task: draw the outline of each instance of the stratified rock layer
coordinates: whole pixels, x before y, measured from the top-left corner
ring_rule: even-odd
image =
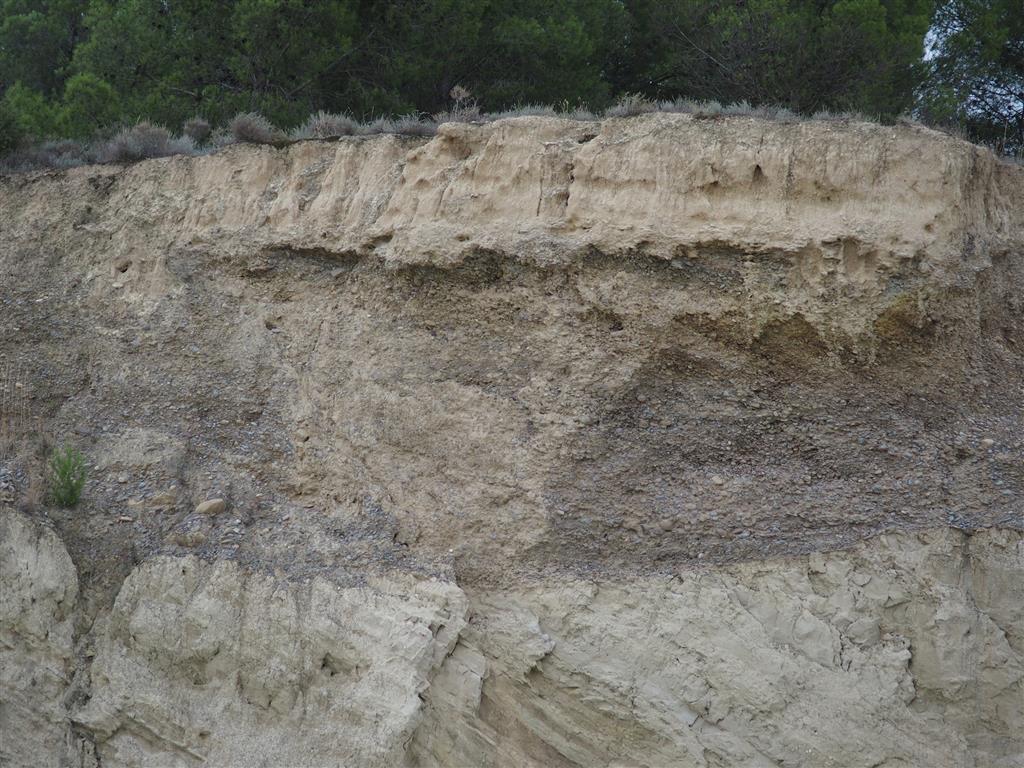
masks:
[[[397,765],[419,719],[421,694],[465,627],[466,599],[457,587],[436,582],[391,582],[376,580],[361,588],[342,589],[321,579],[299,586],[244,573],[233,562],[203,563],[193,558],[158,558],[134,571],[121,588],[92,666],[92,698],[73,718],[97,738],[102,765],[166,765],[169,758],[187,765],[197,760],[223,766],[238,764],[241,755],[252,755],[250,765]]]
[[[132,572],[92,639],[95,648],[88,702],[62,714],[59,673],[45,686],[5,685],[4,721],[9,765],[32,765],[40,755],[60,756],[71,725],[89,736],[103,766],[230,765],[588,765],[1014,766],[1024,750],[1019,728],[1024,716],[1024,609],[1018,591],[1024,572],[1024,538],[1019,532],[993,531],[970,536],[950,531],[882,536],[846,551],[685,572],[678,576],[622,582],[565,580],[504,590],[468,591],[434,581],[371,581],[365,588],[341,588],[319,579],[302,585],[242,572],[235,563],[160,556]],[[28,613],[2,615],[5,638],[59,623],[74,601],[75,572],[52,565],[68,557],[52,549],[52,533],[12,539],[26,567],[8,588],[9,599],[39,606]],[[46,676],[46,659],[68,660],[67,637],[53,633],[28,645],[5,645],[5,663]],[[4,531],[33,531],[33,524],[11,512],[3,517]]]
[[[0,511],[0,766],[58,765],[65,755],[65,746],[72,737],[63,702],[73,671],[72,615],[79,590],[75,566],[57,535],[6,509]]]
[[[2,760],[114,766],[270,765],[941,766],[1012,766],[1023,760],[1021,579],[1024,518],[1024,172],[981,149],[919,128],[654,115],[589,124],[544,118],[443,126],[437,138],[364,137],[275,148],[233,146],[210,156],[0,178],[1,385],[24,444],[0,448],[0,504],[37,507],[55,530],[8,509],[4,517]],[[31,425],[85,451],[91,478],[76,510],[39,509],[28,493],[39,459]]]

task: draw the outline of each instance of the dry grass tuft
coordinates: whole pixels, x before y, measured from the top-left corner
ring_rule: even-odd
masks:
[[[8,363],[0,373],[0,459],[10,459],[20,452],[21,446],[27,439],[32,429],[28,400],[25,372],[20,365],[14,366]]]
[[[182,127],[182,134],[190,139],[197,145],[203,144],[210,138],[212,131],[210,123],[206,120],[198,116],[185,121]]]
[[[398,118],[392,122],[392,132],[397,134],[409,136],[426,137],[434,136],[437,131],[437,124],[431,121],[423,119],[416,115],[407,115]]]
[[[193,140],[189,137],[175,138],[166,128],[143,121],[132,127],[123,129],[96,151],[97,159],[104,163],[131,163],[146,159],[165,157],[180,154],[193,154],[195,147]]]
[[[310,116],[301,126],[292,131],[291,137],[296,140],[309,139],[328,139],[354,135],[358,132],[359,126],[358,122],[346,114],[339,114],[329,113],[322,110]]]
[[[620,98],[616,104],[606,110],[604,114],[605,117],[630,117],[658,111],[658,104],[638,94],[626,94]]]
[[[8,363],[0,371],[0,460],[10,469],[20,466],[24,480],[19,503],[22,509],[32,512],[40,508],[45,498],[45,481],[39,451],[47,444],[42,432],[40,420],[31,416],[28,371],[21,366]]]
[[[57,141],[46,141],[36,146],[21,148],[0,159],[0,172],[17,173],[49,168],[66,169],[90,163],[96,161],[89,146],[75,140],[59,140]]]
[[[38,510],[44,502],[46,493],[43,474],[36,462],[30,460],[26,465],[26,486],[21,500],[22,508],[30,513]]]
[[[226,129],[238,142],[282,146],[289,143],[289,138],[261,114],[254,112],[240,113],[230,120]]]

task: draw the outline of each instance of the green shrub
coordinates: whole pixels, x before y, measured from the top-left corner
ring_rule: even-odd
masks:
[[[86,480],[86,469],[84,455],[72,446],[66,445],[61,448],[55,449],[50,459],[49,467],[50,475],[49,479],[50,491],[53,501],[61,507],[73,507],[78,503]]]
[[[70,78],[65,85],[64,96],[64,104],[61,116],[62,129],[65,135],[76,138],[87,138],[99,130],[115,124],[120,111],[119,101],[116,93],[109,83],[89,73],[81,73]]]
[[[0,155],[4,155],[17,149],[22,139],[22,131],[15,116],[5,103],[0,100]]]
[[[20,129],[26,136],[36,140],[44,139],[60,134],[59,118],[60,110],[50,103],[43,94],[26,87],[19,83],[14,83],[4,94],[0,110],[7,109],[12,114]]]

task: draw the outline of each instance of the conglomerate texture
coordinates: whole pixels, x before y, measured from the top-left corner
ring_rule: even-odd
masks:
[[[918,127],[657,114],[592,123],[529,117],[481,125],[444,124],[436,138],[364,137],[278,148],[235,146],[211,155],[0,178],[0,364],[9,428],[0,465],[0,500],[20,537],[4,558],[51,540],[68,551],[35,560],[47,577],[4,574],[60,631],[44,642],[22,628],[20,608],[5,612],[2,650],[16,680],[0,707],[0,760],[15,765],[44,742],[58,760],[140,765],[290,765],[1009,766],[1022,759],[1022,543],[1024,505],[1024,172],[981,149]],[[82,505],[66,512],[35,500],[43,435],[80,446],[91,467]],[[11,740],[17,717],[43,722],[29,741]],[[44,688],[22,684],[30,667],[50,670]]]

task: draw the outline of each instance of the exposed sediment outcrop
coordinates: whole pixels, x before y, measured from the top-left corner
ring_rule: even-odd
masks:
[[[362,588],[341,588],[322,579],[299,585],[245,572],[232,562],[205,563],[193,557],[158,557],[133,571],[90,641],[96,647],[87,702],[63,713],[61,704],[70,656],[67,631],[39,637],[36,627],[61,627],[74,604],[75,577],[53,536],[12,512],[2,520],[22,563],[7,590],[10,601],[33,605],[31,612],[3,605],[4,659],[10,681],[5,687],[6,760],[13,765],[39,764],[39,756],[65,757],[72,726],[91,736],[100,765],[399,765],[814,765],[1014,765],[1021,753],[1019,725],[1024,717],[1024,612],[1018,590],[1024,570],[1024,539],[1020,532],[990,531],[972,536],[953,531],[883,536],[844,551],[625,581],[567,580],[478,592],[431,580],[372,581]],[[21,684],[29,676],[47,683]]]
[[[57,765],[68,756],[65,750],[75,741],[63,702],[74,672],[73,647],[73,616],[78,595],[78,582],[75,567],[57,535],[19,514],[4,509],[0,514],[0,707],[0,765]]]
[[[1024,611],[1017,588],[1024,573],[1024,172],[979,148],[920,128],[658,114],[586,124],[542,117],[443,127],[433,140],[389,136],[300,143],[284,149],[235,146],[212,155],[0,178],[0,359],[4,382],[17,381],[19,439],[0,458],[3,539],[1,763],[122,766],[267,765],[1014,766],[1024,758]],[[92,469],[82,505],[71,512],[28,503],[39,456],[37,430],[80,445]]]

